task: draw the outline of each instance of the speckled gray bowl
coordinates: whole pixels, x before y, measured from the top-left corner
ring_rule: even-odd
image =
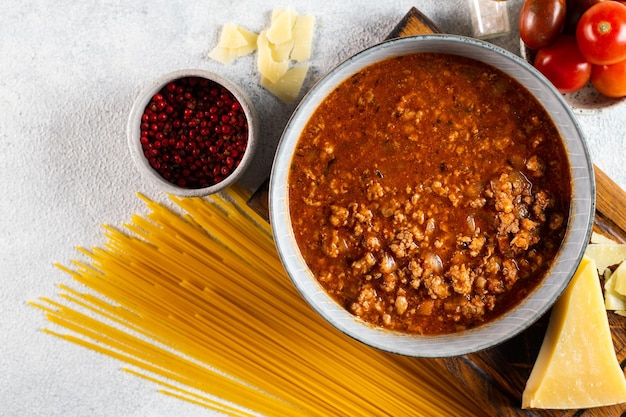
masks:
[[[202,69],[182,69],[162,75],[143,88],[138,95],[130,112],[127,124],[127,142],[133,159],[141,174],[165,192],[186,197],[204,196],[221,191],[239,180],[251,163],[255,153],[258,140],[258,118],[254,106],[244,92],[235,84],[221,75]],[[141,131],[140,130],[141,118],[146,107],[154,95],[170,82],[184,77],[199,77],[213,81],[229,90],[241,105],[248,123],[248,143],[244,154],[238,166],[229,175],[219,182],[211,186],[200,188],[186,188],[178,186],[166,180],[151,166],[144,154],[140,140]]]
[[[572,111],[557,90],[529,64],[519,57],[491,44],[478,40],[451,35],[422,35],[389,41],[366,50],[347,60],[333,70],[306,95],[290,120],[281,138],[273,166],[270,184],[270,218],[279,254],[284,265],[293,282],[307,302],[328,321],[346,334],[366,344],[389,352],[420,357],[442,357],[466,354],[492,347],[513,337],[529,327],[548,311],[568,284],[582,257],[592,229],[595,200],[595,188],[592,164],[579,126]],[[563,138],[569,157],[573,194],[570,217],[564,243],[558,253],[556,261],[542,284],[515,308],[495,321],[473,329],[453,334],[433,336],[410,335],[373,327],[352,315],[333,300],[323,289],[309,270],[301,255],[295,240],[290,219],[288,196],[288,174],[297,141],[310,116],[327,94],[346,78],[368,65],[387,58],[417,52],[442,52],[474,58],[496,67],[514,77],[536,96],[553,118]]]

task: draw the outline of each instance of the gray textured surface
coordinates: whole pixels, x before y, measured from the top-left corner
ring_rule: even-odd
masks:
[[[125,128],[127,115],[138,90],[156,76],[175,69],[198,67],[217,71],[241,85],[255,101],[262,121],[263,138],[258,162],[245,181],[251,187],[259,183],[269,171],[273,153],[282,130],[295,105],[285,106],[260,87],[253,57],[242,58],[228,67],[206,59],[207,52],[215,45],[221,24],[232,21],[257,32],[267,25],[271,9],[291,5],[299,12],[315,14],[317,22],[311,71],[305,85],[305,91],[339,61],[381,40],[413,5],[419,8],[446,32],[464,35],[472,34],[467,0],[359,2],[355,0],[326,2],[302,1],[188,1],[182,2],[137,0],[132,2],[117,0],[74,2],[59,0],[6,0],[0,18],[0,180],[4,197],[0,201],[0,273],[2,277],[0,333],[0,416],[128,416],[211,415],[206,410],[157,393],[154,385],[120,371],[121,363],[37,331],[46,324],[42,314],[26,305],[26,301],[57,294],[56,282],[70,283],[70,278],[53,267],[54,261],[65,265],[77,256],[75,246],[89,247],[103,243],[101,224],[121,225],[135,213],[145,213],[145,207],[134,194],[139,191],[160,202],[167,198],[142,178],[132,164],[126,145]],[[623,150],[626,127],[626,106],[621,106],[601,115],[579,117],[594,161],[622,186],[626,188],[626,173]],[[522,0],[508,0],[513,33],[491,41],[517,53],[518,44],[515,23]]]

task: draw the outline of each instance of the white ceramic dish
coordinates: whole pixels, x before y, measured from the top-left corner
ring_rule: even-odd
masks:
[[[277,150],[270,182],[270,218],[279,254],[284,265],[295,285],[306,300],[327,320],[346,334],[371,346],[399,354],[423,357],[442,357],[466,354],[494,346],[518,334],[538,320],[553,304],[571,279],[582,256],[592,228],[595,199],[595,189],[592,166],[581,130],[572,111],[557,90],[530,65],[519,57],[491,44],[478,40],[451,35],[423,35],[389,41],[366,50],[347,60],[333,70],[305,96],[286,127]],[[557,256],[555,264],[543,284],[515,308],[495,321],[474,329],[452,334],[437,336],[410,335],[372,327],[349,313],[334,301],[323,289],[309,270],[297,247],[290,220],[287,179],[294,150],[301,131],[320,102],[344,79],[373,63],[391,57],[416,52],[443,52],[474,58],[496,67],[517,79],[534,94],[552,116],[564,140],[568,154],[573,182],[573,197],[566,239]]]
[[[563,97],[576,115],[595,115],[606,111],[625,102],[626,98],[613,98],[602,95],[589,83],[578,92],[563,94]],[[534,58],[534,53],[520,39],[520,56],[532,65]]]
[[[200,69],[184,69],[165,74],[152,82],[139,93],[134,103],[129,116],[127,127],[127,142],[133,159],[140,172],[148,179],[157,185],[165,192],[188,197],[209,195],[224,189],[233,184],[240,178],[251,163],[257,147],[258,127],[258,118],[254,107],[246,95],[239,87],[229,80],[215,73]],[[141,118],[145,109],[152,97],[171,81],[186,77],[201,77],[216,82],[230,91],[241,105],[248,122],[248,143],[244,154],[238,166],[225,178],[216,184],[202,188],[188,188],[180,187],[168,181],[153,169],[144,154],[140,140],[141,132],[140,128]]]

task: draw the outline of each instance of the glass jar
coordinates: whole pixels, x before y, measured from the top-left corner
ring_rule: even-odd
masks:
[[[473,37],[481,39],[487,39],[503,35],[510,32],[510,25],[507,4],[507,2],[502,0],[469,0],[470,14],[472,21]]]

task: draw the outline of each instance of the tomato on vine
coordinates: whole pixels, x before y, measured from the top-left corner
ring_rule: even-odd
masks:
[[[590,63],[600,65],[608,65],[616,63],[626,59],[626,6],[620,2],[616,1],[605,1],[594,5],[584,12],[579,21],[576,30],[576,38],[580,51],[583,55]]]

